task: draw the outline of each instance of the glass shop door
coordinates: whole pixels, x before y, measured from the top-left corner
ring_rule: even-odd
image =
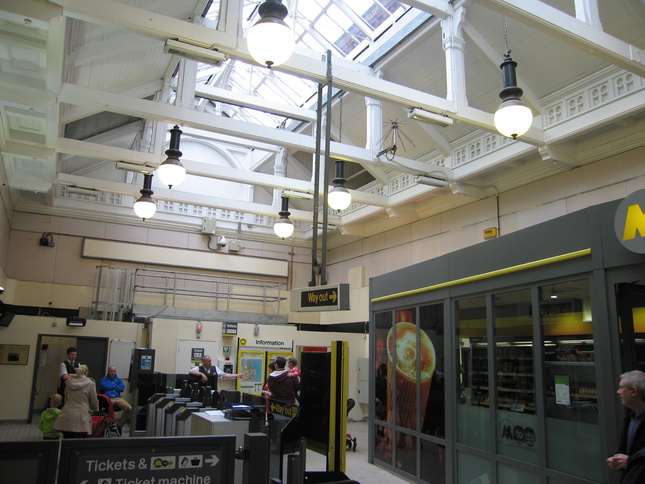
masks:
[[[645,280],[637,283],[622,283],[616,284],[616,301],[621,348],[622,371],[640,370],[645,372]]]

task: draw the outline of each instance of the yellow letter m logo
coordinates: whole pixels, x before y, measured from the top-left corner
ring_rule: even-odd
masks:
[[[634,204],[627,207],[623,236],[622,240],[629,240],[637,238],[637,231],[641,237],[645,237],[645,214],[638,204]]]

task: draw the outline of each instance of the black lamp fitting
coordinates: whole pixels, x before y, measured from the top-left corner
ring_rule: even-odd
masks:
[[[281,209],[282,210],[277,213],[279,214],[281,219],[288,218],[290,214],[288,210],[289,200],[288,198],[283,196],[281,199],[282,200]]]
[[[287,16],[288,10],[286,6],[282,4],[281,0],[267,0],[261,4],[258,9],[258,12],[261,18],[265,18],[270,17],[278,18],[282,20]]]
[[[511,51],[507,50],[504,55],[504,60],[500,66],[501,71],[502,69],[503,84],[503,88],[499,95],[500,98],[504,101],[511,99],[518,99],[523,95],[523,90],[517,86],[516,73],[515,69],[517,64],[510,56]]]
[[[169,149],[164,152],[170,158],[175,159],[179,162],[178,158],[182,156],[182,152],[179,151],[180,143],[180,137],[182,132],[176,124],[173,129],[170,130],[171,136],[169,145]]]
[[[335,177],[333,181],[334,186],[344,187],[346,180],[344,177],[344,166],[345,162],[342,160],[335,160]]]

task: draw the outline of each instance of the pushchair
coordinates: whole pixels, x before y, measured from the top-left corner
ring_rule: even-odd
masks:
[[[92,430],[91,437],[94,438],[110,437],[112,432],[119,436],[119,432],[115,422],[115,414],[112,402],[106,395],[101,394],[97,394],[99,410],[98,412],[92,412]]]

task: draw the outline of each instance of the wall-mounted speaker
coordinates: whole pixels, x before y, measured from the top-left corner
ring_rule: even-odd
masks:
[[[86,324],[86,320],[85,318],[75,317],[68,317],[66,321],[67,326],[76,327],[84,327]]]

